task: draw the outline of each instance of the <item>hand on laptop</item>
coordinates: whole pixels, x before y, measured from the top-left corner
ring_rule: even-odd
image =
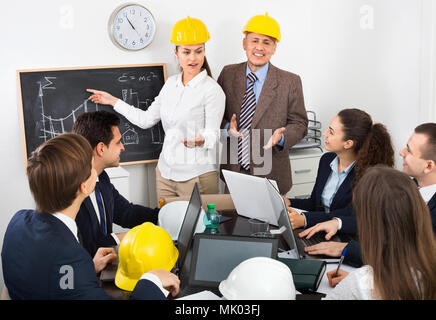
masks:
[[[304,227],[305,223],[305,217],[292,208],[288,207],[287,209],[290,222],[293,229],[301,228]]]
[[[331,241],[329,242],[321,242],[315,245],[305,247],[304,250],[307,254],[314,255],[325,255],[333,257],[340,257],[344,249],[347,245],[349,243],[343,242],[337,242]]]
[[[287,208],[287,210],[290,206],[291,208],[291,203],[290,199],[285,196],[282,195],[282,197],[284,201]]]
[[[105,248],[101,247],[100,249],[99,247],[93,259],[93,261],[96,273],[98,273],[105,268],[108,263],[110,263],[115,264],[117,260],[117,255],[115,249],[110,247],[109,248]]]
[[[168,271],[161,269],[157,269],[159,270],[154,270],[148,271],[151,273],[155,275],[159,278],[162,283],[162,285],[165,289],[170,291],[172,296],[177,296],[178,292],[179,294],[180,282],[178,276]]]
[[[327,232],[326,233],[325,239],[328,240],[337,233],[339,223],[337,219],[333,219],[331,220],[316,224],[316,225],[303,231],[299,234],[300,238],[305,237],[309,239],[315,234],[321,231]]]

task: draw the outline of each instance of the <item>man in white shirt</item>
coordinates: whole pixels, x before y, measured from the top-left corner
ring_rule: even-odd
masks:
[[[431,215],[434,233],[436,234],[436,123],[424,123],[415,128],[414,132],[408,141],[406,147],[399,152],[403,159],[403,171],[415,179],[418,185],[420,193],[429,208]]]

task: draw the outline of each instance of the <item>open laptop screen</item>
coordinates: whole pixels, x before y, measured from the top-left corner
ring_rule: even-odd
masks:
[[[184,261],[186,257],[186,254],[190,246],[192,238],[194,234],[197,223],[201,210],[201,206],[202,204],[199,189],[196,182],[186,211],[186,212],[177,240],[177,246],[179,251],[179,255],[178,266],[180,272],[183,267]]]
[[[193,254],[190,273],[189,282],[190,286],[200,286],[217,287],[222,280],[226,279],[230,272],[239,264],[243,261],[255,257],[268,257],[276,259],[277,255],[278,242],[278,238],[263,238],[206,234],[196,234],[194,238]]]

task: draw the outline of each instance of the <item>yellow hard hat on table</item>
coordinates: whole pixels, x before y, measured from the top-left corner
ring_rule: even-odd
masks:
[[[205,25],[201,20],[194,18],[189,17],[178,21],[174,26],[172,30],[170,41],[174,44],[179,45],[189,45],[205,43],[210,39],[210,35]]]
[[[127,233],[123,238],[119,246],[118,254],[119,258],[119,263],[115,279],[116,286],[127,291],[132,291],[143,274],[151,270],[162,269],[169,271],[173,268],[178,258],[179,253],[173,242],[169,233],[162,228],[150,222],[146,222],[131,229]]]
[[[243,29],[243,33],[252,32],[269,36],[276,39],[278,43],[281,39],[280,27],[276,20],[269,16],[266,12],[265,15],[257,15],[251,18],[247,23]]]

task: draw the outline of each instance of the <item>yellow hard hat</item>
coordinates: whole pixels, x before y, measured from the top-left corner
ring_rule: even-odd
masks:
[[[265,15],[257,15],[251,18],[247,23],[243,29],[243,33],[252,32],[269,36],[275,38],[278,43],[281,39],[280,27],[276,20],[269,16],[266,12]]]
[[[169,271],[173,268],[178,258],[179,253],[177,249],[174,245],[170,235],[162,228],[150,222],[146,222],[131,229],[127,233],[123,238],[119,246],[118,254],[119,258],[119,263],[115,279],[116,286],[123,290],[132,291],[143,274],[151,270],[162,269]]]
[[[188,45],[199,44],[204,43],[209,40],[210,36],[208,31],[205,25],[201,20],[194,18],[188,17],[177,22],[174,26],[172,30],[170,41],[174,44],[179,45]]]

